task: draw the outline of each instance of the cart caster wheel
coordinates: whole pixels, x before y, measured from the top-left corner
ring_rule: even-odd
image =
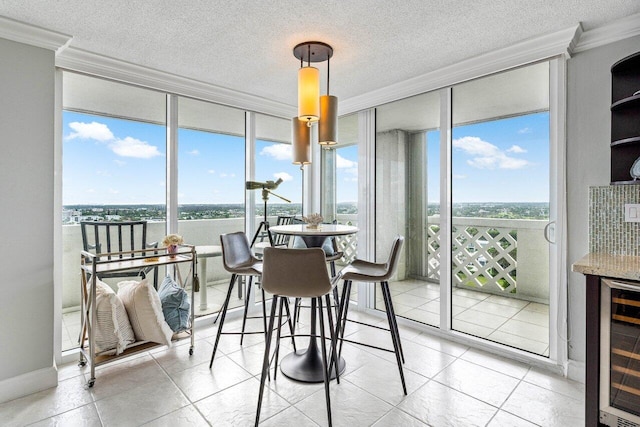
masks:
[[[90,380],[88,383],[88,387],[91,388],[94,386],[95,382],[95,380]]]
[[[78,364],[79,367],[83,367],[86,366],[87,362],[85,361],[80,361]]]
[[[193,355],[194,351],[194,349],[192,348],[189,349],[189,354],[190,356]]]

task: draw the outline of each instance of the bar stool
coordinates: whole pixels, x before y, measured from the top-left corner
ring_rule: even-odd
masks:
[[[388,283],[389,278],[393,275],[397,267],[399,256],[404,240],[403,236],[397,235],[394,240],[387,262],[383,263],[375,263],[357,259],[342,270],[343,289],[339,312],[338,329],[340,344],[339,354],[341,353],[343,342],[348,342],[395,353],[397,363],[404,393],[407,396],[407,391],[402,366],[404,359],[400,337]],[[385,306],[389,329],[353,320],[347,318],[352,281],[370,282],[379,283]],[[345,324],[349,321],[363,325],[385,330],[390,332],[394,348],[393,350],[359,342],[344,339]]]
[[[275,363],[274,380],[276,376],[278,360],[280,335],[280,327],[282,320],[283,303],[290,297],[301,298],[312,298],[314,303],[317,303],[323,364],[322,369],[329,427],[332,425],[329,385],[330,377],[326,343],[323,309],[325,309],[328,318],[331,348],[332,365],[337,363],[336,337],[330,303],[330,294],[335,286],[335,282],[330,279],[327,271],[324,251],[320,248],[300,249],[288,249],[267,247],[264,251],[262,281],[262,288],[273,295],[268,331],[265,347],[255,425],[258,426],[265,383],[269,370],[270,350],[277,307],[279,302],[276,345],[274,359]],[[336,378],[339,383],[339,374],[336,369]],[[323,307],[323,296],[327,302]]]
[[[252,280],[255,277],[260,277],[262,273],[262,262],[253,256],[248,240],[243,231],[231,233],[223,234],[220,237],[223,263],[224,269],[232,274],[227,294],[220,312],[220,321],[213,350],[209,367],[211,368],[215,357],[220,338],[222,334],[236,335],[241,334],[240,345],[242,345],[245,333],[249,334],[262,333],[267,334],[265,295],[264,288],[261,288],[262,296],[263,325],[264,327],[263,331],[253,332],[245,332],[246,323],[247,318],[256,318],[247,316],[249,303]],[[239,276],[248,276],[242,327],[241,332],[222,332],[233,287]],[[289,317],[289,324],[293,335],[293,326]],[[287,304],[287,312],[289,314],[289,309]],[[293,345],[295,349],[295,341]]]

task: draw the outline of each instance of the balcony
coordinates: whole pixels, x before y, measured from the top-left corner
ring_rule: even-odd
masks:
[[[510,220],[479,218],[454,218],[453,243],[454,247],[453,258],[452,323],[453,329],[547,356],[549,351],[548,292],[548,244],[544,238],[545,221],[531,220]],[[404,274],[391,287],[397,315],[435,326],[439,325],[440,236],[439,217],[428,217],[425,239],[407,238]],[[79,225],[64,225],[63,230],[63,313],[62,350],[76,347],[79,330],[80,284],[79,255],[82,240]],[[244,218],[180,221],[179,232],[188,243],[196,245],[220,244],[218,235],[244,229]],[[207,259],[207,310],[199,310],[199,294],[196,295],[196,315],[210,314],[219,310],[227,291],[229,276],[223,269],[220,256]],[[354,237],[340,240],[339,244],[346,256],[339,265],[345,265],[356,256],[356,241]],[[165,222],[153,222],[148,224],[149,241],[161,241],[165,234]],[[357,224],[356,215],[343,215],[338,217],[339,222]],[[240,307],[244,302],[234,292],[231,307]],[[270,223],[275,223],[276,218],[270,218]],[[357,294],[352,294],[352,299],[357,300]]]

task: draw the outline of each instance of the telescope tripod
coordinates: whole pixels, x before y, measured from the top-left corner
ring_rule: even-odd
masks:
[[[270,191],[263,188],[262,191],[263,207],[263,220],[261,221],[251,242],[250,246],[252,249],[258,237],[264,237],[263,232],[263,228],[266,233],[269,240],[269,244],[273,247],[273,237],[269,228],[269,223],[267,219],[267,206],[268,198]]]
[[[267,235],[270,245],[274,247],[274,241],[269,227],[270,227],[269,223],[267,219],[267,205],[269,194],[271,194],[285,201],[290,203],[291,201],[283,197],[276,194],[265,188],[262,188],[262,197],[264,205],[263,210],[263,219],[260,223],[252,240],[250,246],[252,249],[258,237],[264,238],[264,232]]]

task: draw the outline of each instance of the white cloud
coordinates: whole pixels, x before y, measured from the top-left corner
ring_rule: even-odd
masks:
[[[467,136],[452,141],[453,147],[463,151],[467,154],[474,157],[466,162],[471,166],[481,169],[520,169],[530,164],[527,160],[514,158],[509,156],[503,151],[496,146],[477,137]]]
[[[119,194],[120,192],[120,191],[115,189],[109,188],[108,192],[111,194]]]
[[[532,133],[533,131],[531,128],[527,127],[518,130],[518,134],[525,134]]]
[[[349,160],[337,154],[336,157],[336,168],[342,169],[346,175],[351,177],[344,180],[357,181],[358,169],[358,163],[354,161]]]
[[[90,123],[78,122],[73,122],[69,123],[69,127],[74,131],[64,139],[70,140],[78,138],[81,139],[92,139],[103,142],[113,140],[115,136],[106,125],[95,121]]]
[[[215,172],[215,170],[213,169],[211,169],[207,171],[209,174],[214,174]]]
[[[285,172],[280,172],[278,173],[274,173],[274,177],[277,179],[282,179],[284,183],[285,182],[290,181],[294,178],[291,175]]]
[[[87,193],[91,193],[92,194],[96,192],[95,189],[91,188],[90,188],[86,190]]]
[[[277,160],[291,160],[292,156],[292,147],[288,144],[276,143],[265,147],[261,150],[260,155],[264,155],[272,157]]]
[[[198,156],[200,154],[199,150],[195,149],[186,153],[194,156]]]
[[[339,168],[356,168],[357,170],[357,162],[352,161],[347,159],[343,157],[338,154],[336,154],[336,167]]]
[[[229,175],[225,173],[221,173],[218,175],[222,178],[225,178]]]
[[[130,157],[146,159],[162,155],[156,146],[150,145],[147,141],[142,141],[132,137],[127,137],[123,139],[118,139],[109,144],[109,148],[116,154],[123,157]]]
[[[527,151],[527,150],[517,145],[513,145],[512,147],[507,150],[507,152],[516,153],[526,153]]]

